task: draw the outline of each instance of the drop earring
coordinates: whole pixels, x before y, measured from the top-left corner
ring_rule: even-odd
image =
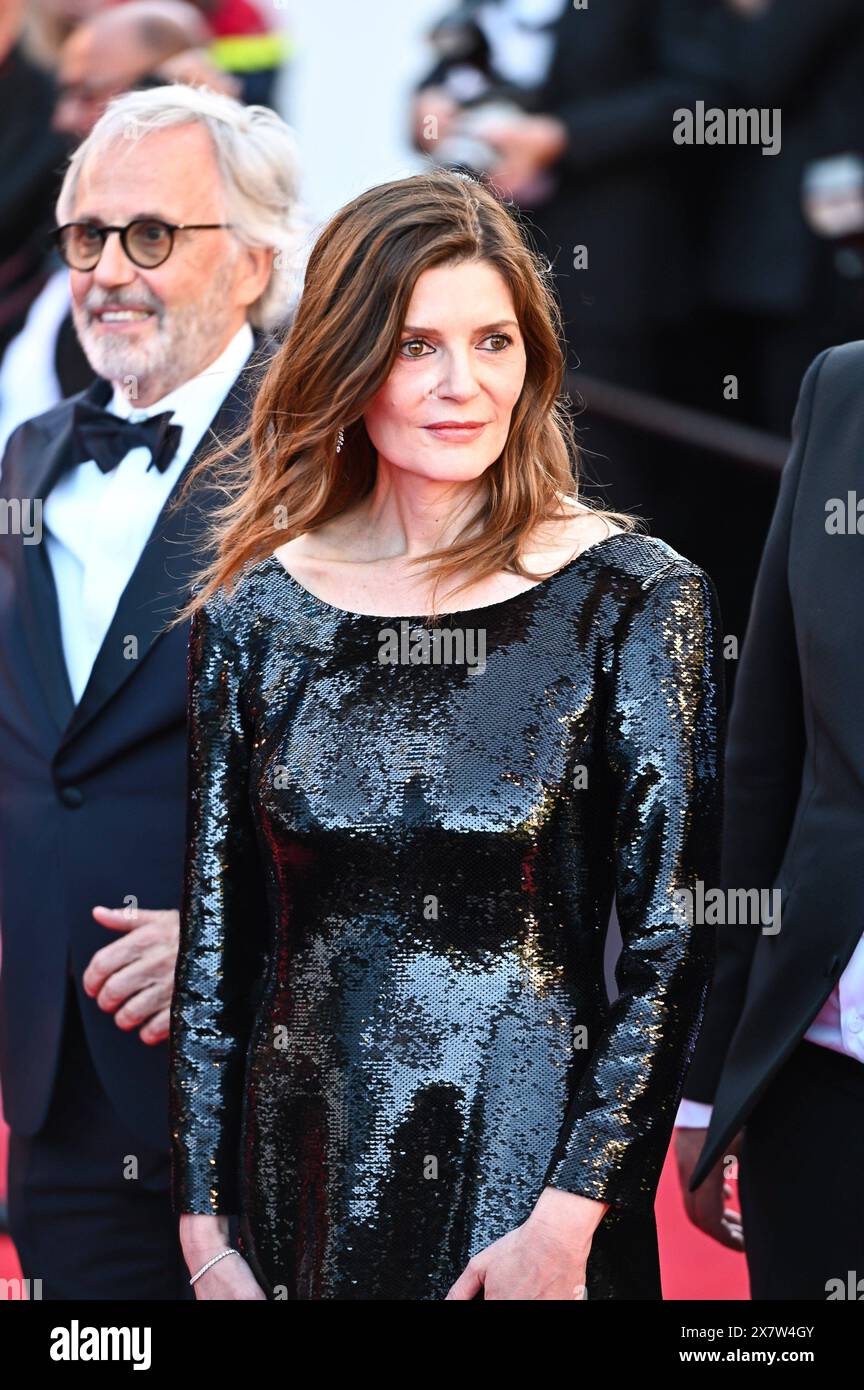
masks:
[[[341,450],[344,444],[344,429],[339,428],[337,436],[337,441],[335,451],[337,455]]]

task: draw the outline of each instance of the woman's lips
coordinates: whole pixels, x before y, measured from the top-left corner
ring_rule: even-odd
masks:
[[[486,422],[468,422],[464,423],[445,422],[438,424],[423,427],[435,437],[442,440],[452,442],[468,442],[476,438],[486,426]]]

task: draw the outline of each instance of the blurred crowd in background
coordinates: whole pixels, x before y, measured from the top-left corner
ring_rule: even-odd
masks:
[[[743,634],[752,582],[770,515],[801,376],[810,360],[827,345],[864,336],[864,3],[860,0],[652,0],[441,0],[402,103],[404,162],[381,176],[395,177],[430,161],[472,170],[512,201],[540,254],[550,262],[562,310],[586,486],[610,505],[643,514],[650,529],[706,568],[718,584],[727,632]],[[15,424],[87,385],[92,375],[71,327],[65,269],[47,248],[63,162],[114,94],[170,81],[205,83],[253,103],[276,104],[292,122],[290,70],[297,57],[290,4],[267,0],[3,0],[0,41],[0,449]],[[778,143],[675,143],[674,112],[747,109],[776,119]],[[369,88],[387,80],[389,59],[376,60],[389,0],[362,6],[368,43],[355,59]],[[355,0],[316,0],[334,48],[340,45],[340,20]],[[356,127],[350,108],[341,110],[346,160],[350,162]],[[306,169],[317,161],[315,132],[307,129],[299,153]],[[327,54],[318,65],[318,81],[328,82]]]

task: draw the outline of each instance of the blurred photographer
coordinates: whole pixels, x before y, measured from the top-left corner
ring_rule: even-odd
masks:
[[[702,151],[673,143],[673,112],[701,100],[720,105],[728,92],[722,31],[725,15],[719,0],[623,0],[576,9],[571,0],[488,0],[457,6],[432,31],[437,58],[415,96],[412,117],[415,142],[437,163],[466,166],[485,175],[500,193],[528,210],[540,251],[552,260],[573,365],[590,375],[674,399],[678,358],[672,347],[696,298],[689,185]],[[681,501],[692,509],[699,499],[670,496],[660,472],[651,477],[651,438],[631,428],[589,416],[582,446],[608,456],[595,471],[610,486],[610,504],[650,515],[656,533],[669,537]]]

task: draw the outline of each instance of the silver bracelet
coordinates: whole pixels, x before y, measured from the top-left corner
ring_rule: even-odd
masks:
[[[229,1247],[212,1258],[199,1269],[189,1280],[191,1286],[209,1269],[216,1263],[227,1256],[236,1253],[241,1253],[233,1247]]]

